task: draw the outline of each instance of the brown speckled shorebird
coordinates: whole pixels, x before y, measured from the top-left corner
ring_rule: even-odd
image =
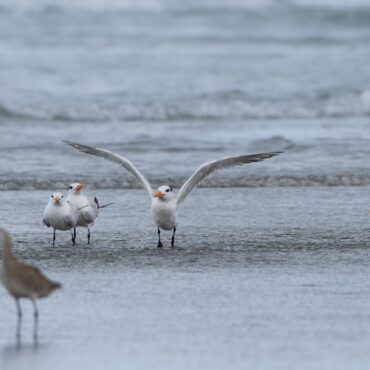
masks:
[[[58,283],[50,280],[36,267],[18,262],[12,253],[12,242],[10,236],[6,230],[0,228],[0,236],[3,242],[2,264],[1,277],[2,282],[8,291],[14,298],[16,302],[18,317],[16,335],[19,340],[20,337],[22,313],[19,301],[20,298],[28,298],[32,301],[34,309],[34,331],[33,333],[35,341],[37,339],[38,321],[38,312],[36,300],[47,296],[56,289],[62,286]]]

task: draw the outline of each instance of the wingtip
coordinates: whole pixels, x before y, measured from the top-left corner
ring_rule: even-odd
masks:
[[[284,153],[284,151],[273,151],[275,152],[270,152],[268,153],[271,157],[279,155]]]
[[[78,151],[83,151],[87,149],[91,149],[92,148],[86,145],[75,142],[70,141],[66,140],[63,140],[64,143],[70,146],[75,149],[80,150]]]
[[[70,146],[73,146],[77,144],[77,143],[67,140],[62,140],[64,143]]]

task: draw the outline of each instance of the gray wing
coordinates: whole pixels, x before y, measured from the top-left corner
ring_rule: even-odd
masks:
[[[236,166],[255,162],[259,162],[277,155],[281,154],[283,152],[269,152],[265,153],[261,153],[248,155],[242,155],[224,158],[206,163],[199,167],[194,173],[183,185],[180,189],[177,198],[177,202],[181,203],[198,184],[202,180],[215,171]]]
[[[45,225],[49,228],[51,226],[45,218],[43,218],[43,221],[44,225]]]
[[[66,225],[71,228],[73,228],[77,225],[76,224],[74,221],[72,217],[68,216],[65,216],[63,220]]]
[[[79,144],[74,142],[64,141],[65,143],[82,152],[100,157],[118,164],[122,166],[138,179],[142,185],[147,191],[151,199],[152,195],[152,190],[151,186],[148,181],[140,172],[134,165],[134,164],[127,159],[110,151],[104,149],[91,147],[86,145]]]

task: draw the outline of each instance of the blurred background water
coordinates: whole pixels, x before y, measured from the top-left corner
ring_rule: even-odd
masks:
[[[200,1],[150,0],[0,0],[0,221],[15,237],[17,255],[27,262],[38,264],[52,277],[61,280],[66,288],[42,304],[42,340],[37,350],[30,346],[25,328],[25,344],[19,349],[13,346],[14,306],[3,290],[0,294],[1,336],[3,368],[10,369],[32,363],[37,369],[112,368],[169,368],[334,369],[364,368],[369,362],[369,268],[367,244],[370,173],[370,0],[204,0]],[[76,152],[61,142],[65,139],[103,147],[125,155],[139,167],[155,187],[167,182],[177,188],[204,161],[237,153],[284,150],[283,156],[211,176],[190,196],[181,212],[177,251],[156,251],[156,230],[150,219],[147,200],[137,181],[113,164]],[[41,225],[42,212],[51,191],[66,189],[71,181],[82,181],[104,203],[113,199],[116,204],[103,212],[94,232],[93,245],[86,247],[84,231],[79,233],[80,245],[70,249],[68,235],[59,235],[59,249],[50,248],[51,232]]]
[[[370,75],[368,64],[370,57],[370,1],[313,1],[297,0],[287,1],[227,0],[179,1],[153,0],[64,1],[38,0],[32,1],[4,1],[0,1],[0,111],[1,189],[51,189],[65,184],[66,177],[88,177],[92,186],[104,188],[137,187],[137,183],[112,166],[107,166],[101,171],[91,159],[80,156],[62,145],[61,139],[69,139],[106,147],[124,154],[137,164],[156,185],[167,175],[176,187],[203,161],[233,153],[283,149],[288,153],[277,161],[253,168],[251,176],[245,176],[246,170],[229,179],[215,177],[205,182],[207,186],[247,186],[276,185],[302,186],[321,185],[370,185],[369,155]],[[81,171],[81,164],[88,169]]]

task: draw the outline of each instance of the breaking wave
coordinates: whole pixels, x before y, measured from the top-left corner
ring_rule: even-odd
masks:
[[[178,101],[168,101],[164,102],[152,101],[129,102],[125,101],[112,103],[103,99],[98,103],[92,102],[72,102],[64,103],[59,101],[55,103],[51,101],[22,104],[11,101],[0,101],[0,117],[15,118],[25,118],[38,120],[76,122],[132,121],[136,120],[145,121],[150,120],[154,121],[199,120],[222,119],[273,119],[296,118],[300,119],[340,117],[363,117],[370,116],[370,90],[341,93],[321,93],[311,97],[299,97],[281,100],[273,99],[262,99],[252,98],[239,91],[224,92],[199,96]]]
[[[270,187],[308,187],[331,186],[365,186],[370,185],[370,172],[359,175],[351,173],[331,174],[287,175],[253,175],[222,178],[217,176],[205,180],[198,186],[201,188],[234,188],[238,187],[243,188]],[[24,179],[10,180],[0,179],[0,191],[23,190],[48,190],[65,189],[66,185],[65,180],[41,180],[28,178]],[[141,189],[140,184],[134,179],[111,178],[113,179],[102,178],[93,180],[86,181],[89,185],[89,189]],[[154,187],[164,183],[168,183],[178,190],[187,178],[181,177],[175,177],[170,179],[156,178],[149,178]],[[87,179],[81,178],[82,182]]]

